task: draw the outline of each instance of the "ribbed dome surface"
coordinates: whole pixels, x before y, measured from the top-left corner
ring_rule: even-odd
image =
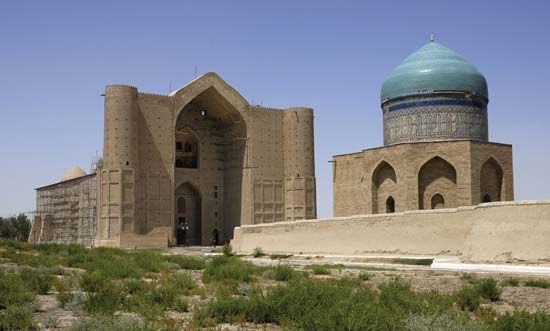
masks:
[[[486,81],[483,75],[472,65],[458,54],[446,47],[435,42],[430,42],[406,58],[403,62],[398,65],[384,82],[381,91],[381,101],[398,98],[404,96],[425,93],[429,93],[435,91],[458,91],[467,92],[484,97],[488,99],[488,90]]]
[[[61,179],[61,181],[65,181],[73,179],[87,175],[86,174],[80,167],[76,166],[75,166],[67,170]]]

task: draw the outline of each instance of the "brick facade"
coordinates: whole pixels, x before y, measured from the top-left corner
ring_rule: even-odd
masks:
[[[313,140],[313,111],[309,108],[275,109],[250,105],[241,95],[214,73],[207,73],[168,96],[140,93],[135,87],[120,85],[107,86],[105,93],[105,114],[104,165],[99,173],[100,191],[100,206],[97,244],[111,246],[125,246],[121,238],[135,238],[124,234],[146,235],[162,229],[174,229],[168,241],[177,244],[177,227],[187,227],[185,235],[188,244],[209,244],[214,240],[222,242],[232,238],[233,228],[242,224],[253,224],[316,218],[316,203]]]
[[[395,144],[390,146],[365,150],[361,152],[333,157],[333,194],[334,216],[383,213],[387,211],[387,202],[390,195],[395,204],[394,212],[418,209],[432,209],[432,201],[434,208],[443,208],[475,205],[484,202],[483,198],[488,194],[491,201],[506,201],[513,200],[513,179],[512,146],[503,144],[465,140]]]

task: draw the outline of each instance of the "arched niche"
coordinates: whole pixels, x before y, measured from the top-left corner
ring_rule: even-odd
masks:
[[[437,193],[433,195],[431,199],[431,209],[440,209],[445,208],[445,199],[442,194]]]
[[[444,159],[438,156],[435,156],[425,163],[420,169],[418,175],[418,191],[419,209],[431,209],[431,199],[437,194],[439,194],[446,197],[444,204],[446,208],[458,207],[456,198],[457,194],[457,172],[453,165]]]
[[[371,185],[372,195],[372,209],[374,214],[382,212],[388,208],[382,209],[386,204],[388,196],[393,196],[395,194],[397,182],[396,173],[393,167],[387,161],[381,161],[377,166],[373,172]],[[394,210],[395,212],[395,199],[392,197]]]
[[[393,197],[391,196],[389,196],[386,200],[386,213],[394,213],[395,211],[395,201]]]
[[[503,171],[501,165],[492,157],[485,161],[480,170],[480,200],[483,202],[501,201],[502,199]]]

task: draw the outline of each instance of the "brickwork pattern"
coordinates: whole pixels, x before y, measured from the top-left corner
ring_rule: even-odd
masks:
[[[482,202],[481,189],[481,180],[493,181],[481,174],[483,164],[492,157],[502,168],[502,186],[500,201],[513,200],[513,180],[512,145],[464,140],[460,141],[446,141],[407,143],[365,150],[359,153],[343,155],[333,157],[333,200],[335,216],[344,216],[385,212],[385,201],[391,195],[395,201],[395,212],[425,208],[431,208],[431,200],[435,194],[441,194],[445,202],[445,207],[474,205]],[[380,187],[386,186],[383,191],[378,190],[375,185],[379,177],[379,167],[385,163],[395,171],[395,186],[386,179]],[[424,164],[429,167],[422,171]]]
[[[252,106],[232,88],[214,73],[207,73],[168,96],[137,92],[137,88],[121,85],[107,86],[105,96],[105,114],[104,167],[101,173],[101,202],[98,244],[112,246],[125,246],[120,241],[131,237],[126,234],[159,236],[158,229],[172,229],[170,243],[175,243],[176,191],[183,185],[189,184],[195,188],[200,196],[200,243],[210,245],[214,231],[218,233],[222,242],[232,237],[234,227],[244,224],[255,224],[316,217],[313,129],[313,111],[308,108],[278,109]],[[178,135],[187,130],[197,136],[198,166],[193,168],[176,167],[176,143]]]

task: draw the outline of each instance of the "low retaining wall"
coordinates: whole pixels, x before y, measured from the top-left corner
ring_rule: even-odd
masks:
[[[550,201],[513,201],[489,203],[473,206],[448,209],[410,211],[391,214],[361,215],[328,219],[273,223],[257,225],[248,225],[235,228],[234,237],[231,243],[234,250],[240,253],[251,253],[256,247],[260,247],[266,252],[273,253],[300,254],[364,255],[371,254],[433,255],[448,255],[459,256],[463,261],[478,262],[508,262],[517,261],[540,262],[550,262]]]

